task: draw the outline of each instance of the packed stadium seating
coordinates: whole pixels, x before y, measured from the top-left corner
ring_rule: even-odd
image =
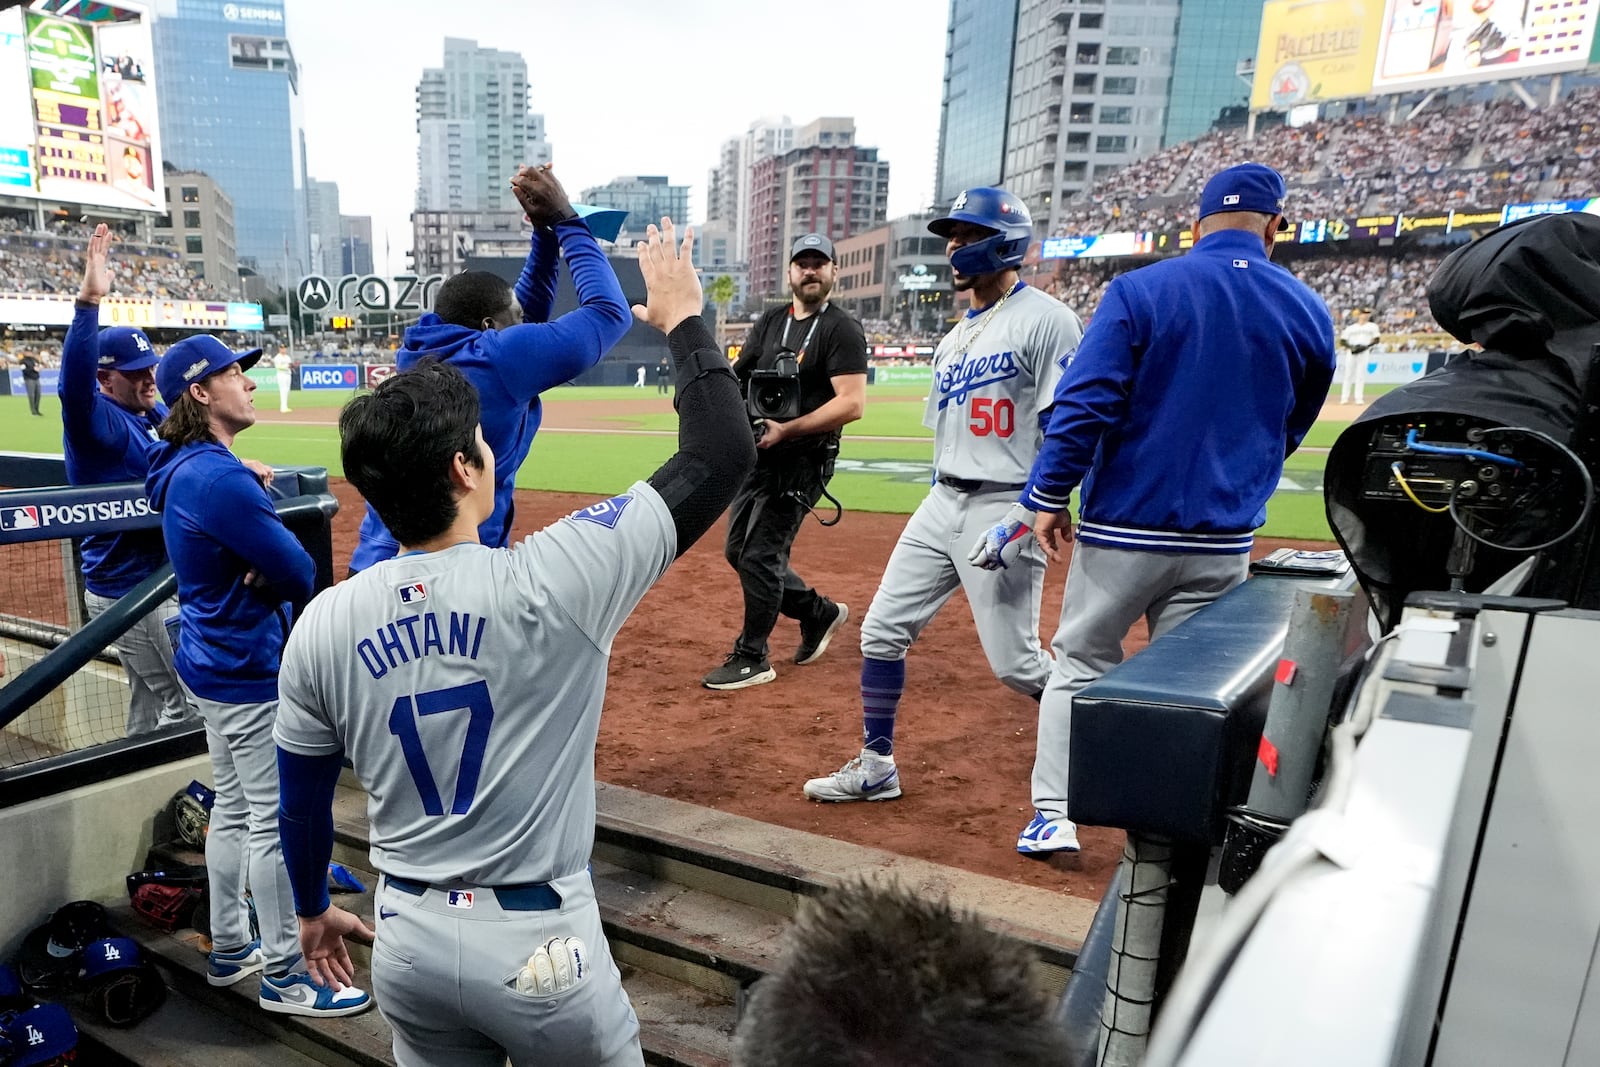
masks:
[[[69,295],[77,290],[81,280],[83,251],[93,227],[78,222],[50,223],[41,232],[27,216],[0,214],[0,292],[37,292]],[[117,293],[163,299],[228,299],[227,295],[191,273],[176,249],[169,245],[143,243],[128,233],[118,234],[114,262],[114,283]]]
[[[1437,107],[1393,124],[1377,114],[1349,115],[1296,127],[1269,127],[1247,141],[1240,130],[1216,130],[1121,169],[1069,204],[1056,229],[1058,235],[1083,235],[1125,230],[1176,230],[1190,225],[1196,193],[1209,173],[1251,158],[1272,163],[1290,183],[1290,211],[1302,218],[1357,216],[1385,212],[1429,213],[1453,207],[1496,207],[1507,202],[1592,196],[1600,173],[1600,87],[1580,86],[1549,107],[1531,111],[1515,98]]]

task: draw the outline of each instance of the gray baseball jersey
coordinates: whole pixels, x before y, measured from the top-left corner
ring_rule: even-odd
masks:
[[[676,536],[670,511],[653,488],[640,481],[626,494],[581,511],[505,550],[470,544],[387,560],[318,595],[296,627],[284,651],[275,737],[285,750],[312,756],[344,751],[369,795],[372,860],[378,871],[422,882],[496,885],[548,881],[583,871],[591,858],[594,821],[593,757],[611,642],[634,607],[675,556]]]
[[[1042,440],[1038,416],[1052,403],[1057,382],[1083,334],[1080,319],[1070,308],[1045,292],[1019,283],[1019,287],[989,310],[965,317],[941,342],[934,355],[933,378],[923,422],[935,433],[935,473],[964,480],[1025,485]]]

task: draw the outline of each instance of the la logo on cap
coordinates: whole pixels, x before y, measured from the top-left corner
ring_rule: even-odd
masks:
[[[967,192],[963,191],[952,204],[951,209],[953,211],[961,210],[967,204]]]

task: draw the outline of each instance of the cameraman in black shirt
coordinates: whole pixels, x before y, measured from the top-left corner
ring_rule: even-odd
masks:
[[[777,675],[769,663],[767,641],[780,614],[800,621],[801,640],[793,661],[803,665],[817,660],[848,617],[848,608],[815,592],[788,566],[791,547],[805,516],[818,500],[833,471],[842,426],[860,418],[864,410],[867,366],[865,337],[857,319],[827,301],[838,275],[830,239],[812,232],[796,240],[787,271],[793,302],[768,311],[752,327],[733,369],[747,391],[758,448],[757,465],[730,506],[725,556],[739,574],[744,598],[744,627],[725,663],[703,677],[708,689],[739,689],[772,681]]]

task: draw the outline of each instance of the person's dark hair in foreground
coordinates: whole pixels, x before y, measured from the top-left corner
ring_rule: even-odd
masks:
[[[1053,1008],[1035,982],[1032,952],[986,929],[974,915],[957,913],[946,899],[926,900],[897,885],[873,885],[862,880],[802,902],[776,972],[756,983],[735,1037],[734,1062],[739,1067],[933,1067],[954,1064],[976,1067],[1020,1067],[1066,1063],[1068,1050]]]

